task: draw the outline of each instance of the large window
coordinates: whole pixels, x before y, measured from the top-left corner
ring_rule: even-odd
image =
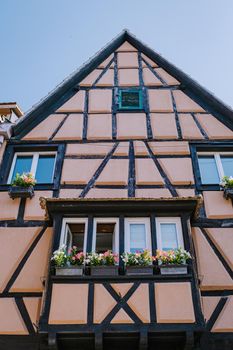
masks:
[[[125,220],[125,251],[128,252],[134,253],[144,251],[142,250],[147,249],[151,251],[151,242],[150,223],[150,219],[148,218],[128,218],[126,219]]]
[[[142,109],[143,107],[142,92],[140,89],[136,89],[130,88],[132,89],[120,89],[119,92],[119,109],[122,110],[133,110]]]
[[[36,152],[32,153],[26,152],[22,152],[20,153],[15,153],[12,165],[8,179],[8,183],[11,183],[14,179],[17,173],[21,174],[25,172],[32,172],[34,175],[38,184],[45,183],[51,183],[53,182],[56,153],[54,152]]]
[[[219,184],[223,176],[233,176],[233,153],[222,152],[220,153],[214,152],[216,153],[208,152],[199,152],[198,155],[198,160],[202,184],[207,185],[215,184]]]
[[[61,231],[60,246],[65,245],[68,249],[75,245],[79,249],[77,250],[87,252],[87,241],[92,239],[90,251],[98,253],[102,253],[108,250],[112,250],[114,253],[119,254],[119,218],[103,218],[94,218],[92,233],[88,228],[88,218],[82,217],[84,218],[64,218]],[[125,220],[124,245],[124,251],[132,253],[141,252],[147,248],[152,253],[151,236],[151,222],[149,217],[127,218]],[[184,248],[184,244],[181,221],[180,217],[156,217],[155,221],[156,227],[156,232],[157,248],[165,251],[181,247]]]
[[[170,217],[172,218],[164,217],[159,217],[155,219],[157,220],[156,221],[157,244],[158,249],[167,251],[170,250],[176,249],[180,247],[184,247],[183,237],[181,223],[180,218],[176,218]]]

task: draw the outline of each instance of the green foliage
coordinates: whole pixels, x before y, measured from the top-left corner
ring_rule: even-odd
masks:
[[[153,260],[151,254],[148,250],[144,250],[143,252],[129,253],[123,253],[121,257],[124,262],[126,266],[146,266],[151,265]]]
[[[17,173],[15,178],[12,182],[12,186],[28,187],[35,186],[36,182],[36,181],[32,173],[24,173],[20,175],[21,174]]]
[[[67,261],[67,257],[65,249],[65,246],[63,246],[57,250],[53,252],[53,257],[52,255],[51,261],[53,261],[55,265],[55,267],[62,267],[66,266]]]
[[[51,259],[54,263],[55,267],[63,267],[72,265],[73,266],[87,265],[90,266],[113,266],[117,264],[119,260],[118,255],[111,252],[110,250],[100,254],[94,253],[85,254],[82,252],[78,252],[78,247],[74,246],[70,249],[68,255],[66,252],[66,248],[67,247],[63,246],[57,250],[53,252],[53,255]]]
[[[233,178],[232,176],[228,177],[230,176],[224,176],[221,181],[220,186],[224,188],[233,188]]]
[[[85,260],[86,264],[90,266],[113,266],[117,264],[119,260],[118,255],[113,253],[109,250],[104,253],[93,253],[87,254],[87,256]]]
[[[69,263],[74,266],[84,265],[85,259],[85,254],[82,252],[78,252],[78,248],[75,246],[73,246],[69,251],[69,253],[67,257]]]
[[[177,248],[179,249],[166,251],[158,250],[157,249],[157,253],[154,259],[154,260],[158,262],[159,265],[164,264],[164,265],[175,264],[181,265],[186,263],[191,257],[190,253],[185,250],[181,248]]]

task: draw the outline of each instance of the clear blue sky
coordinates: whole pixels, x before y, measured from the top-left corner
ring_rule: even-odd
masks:
[[[0,12],[1,16],[0,25],[0,101],[16,101],[25,112],[41,99],[68,75],[108,42],[124,28],[128,28],[132,33],[211,91],[227,104],[233,107],[233,7],[233,0],[115,0],[0,0]]]

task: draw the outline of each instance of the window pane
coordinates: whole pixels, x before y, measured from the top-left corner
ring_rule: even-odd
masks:
[[[67,247],[75,246],[78,248],[78,252],[80,252],[84,250],[84,245],[85,227],[85,223],[73,223],[68,225],[72,236],[72,242],[68,242],[67,240]]]
[[[224,175],[227,176],[233,176],[233,157],[225,156],[221,156],[221,160],[224,172]]]
[[[145,248],[146,250],[146,231],[145,224],[130,224],[130,252],[134,253],[138,251],[143,251]]]
[[[53,171],[54,167],[55,155],[40,155],[39,158],[35,177],[37,181],[37,183],[49,183],[53,182]]]
[[[177,249],[178,247],[177,232],[176,228],[176,224],[171,223],[167,223],[165,224],[161,224],[161,234],[162,246],[162,250],[166,250]]]
[[[202,184],[219,184],[220,181],[216,164],[214,157],[215,156],[209,156],[207,157],[199,157],[198,162],[199,160],[199,165],[200,169],[201,177]]]
[[[67,251],[68,252],[72,245],[72,233],[69,227],[69,224],[67,227],[66,245]]]
[[[30,156],[17,156],[17,157],[13,173],[11,181],[13,181],[17,173],[21,174],[25,172],[29,172],[31,171],[32,159],[34,157]]]
[[[103,253],[107,251],[108,250],[114,250],[113,247],[114,236],[115,228],[115,223],[97,223],[96,236],[96,244],[95,251],[98,253]]]
[[[122,91],[121,94],[121,107],[125,107],[138,108],[140,107],[140,95],[139,91]]]

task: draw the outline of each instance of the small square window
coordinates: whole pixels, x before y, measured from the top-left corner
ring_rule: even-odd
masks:
[[[119,90],[119,109],[122,110],[136,110],[141,109],[143,108],[142,97],[142,91],[138,89],[123,89]]]

